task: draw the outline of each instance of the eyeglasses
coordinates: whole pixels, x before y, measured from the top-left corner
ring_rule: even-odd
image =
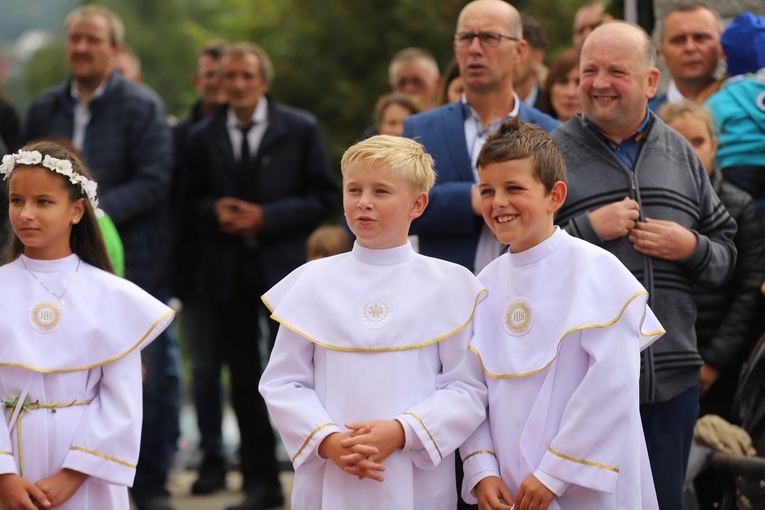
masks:
[[[403,77],[394,83],[396,89],[402,89],[408,86],[417,87],[422,87],[426,86],[426,82],[422,78],[418,77]]]
[[[209,80],[211,80],[219,77],[219,75],[217,71],[207,71],[203,73],[197,72],[196,76],[202,79]]]
[[[488,32],[471,33],[464,32],[455,34],[453,39],[455,46],[463,48],[468,47],[471,45],[474,38],[478,38],[481,46],[491,48],[497,47],[503,39],[514,41],[518,41],[521,39],[503,34]]]

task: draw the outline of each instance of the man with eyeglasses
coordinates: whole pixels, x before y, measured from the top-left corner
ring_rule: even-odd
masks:
[[[407,118],[403,135],[420,141],[436,161],[437,181],[430,193],[430,203],[424,214],[412,224],[411,233],[418,235],[421,253],[461,264],[476,273],[500,254],[502,247],[482,221],[477,183],[476,158],[487,136],[496,130],[504,119],[518,116],[524,121],[538,124],[549,132],[561,123],[523,103],[513,89],[514,70],[528,48],[523,36],[520,15],[512,5],[501,0],[474,0],[465,6],[459,16],[452,47],[466,88],[462,100]]]
[[[173,217],[175,231],[172,262],[173,284],[173,295],[183,302],[183,311],[179,314],[188,347],[194,373],[192,384],[195,408],[209,410],[196,415],[201,438],[200,445],[203,455],[198,477],[193,483],[191,489],[192,494],[208,494],[225,488],[226,466],[222,433],[218,410],[223,408],[221,383],[211,366],[217,361],[201,354],[210,351],[206,346],[217,341],[215,335],[193,327],[191,319],[200,311],[196,310],[198,301],[191,290],[191,275],[197,262],[194,255],[196,220],[188,213],[191,207],[183,190],[188,189],[188,140],[191,129],[201,121],[214,115],[227,100],[219,79],[218,67],[220,58],[228,45],[225,41],[216,40],[206,44],[197,52],[195,72],[190,79],[198,98],[188,115],[178,122],[173,129],[175,160],[172,190]]]
[[[419,97],[425,110],[435,106],[436,100],[440,86],[441,78],[437,61],[430,51],[415,47],[409,47],[397,52],[393,57],[389,65],[389,84],[392,92],[405,94]],[[371,124],[364,129],[356,139],[356,143],[378,134],[376,124]]]

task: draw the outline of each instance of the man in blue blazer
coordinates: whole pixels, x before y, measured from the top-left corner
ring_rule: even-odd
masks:
[[[513,91],[513,71],[528,47],[523,38],[520,15],[513,6],[501,0],[477,0],[468,4],[460,13],[453,45],[455,54],[465,86],[465,92],[461,100],[408,118],[405,122],[404,136],[418,140],[436,160],[437,183],[430,193],[430,201],[425,213],[412,224],[411,233],[418,235],[420,253],[458,263],[477,273],[500,253],[501,246],[485,226],[481,216],[475,162],[479,151],[487,136],[498,128],[503,120],[517,116],[551,131],[559,125],[558,121],[524,104]]]
[[[184,192],[197,222],[195,245],[197,265],[193,281],[195,292],[183,305],[192,325],[188,330],[194,380],[194,391],[205,458],[202,469],[222,463],[223,447],[219,439],[221,415],[220,384],[221,364],[227,364],[230,372],[231,398],[241,434],[241,466],[246,496],[243,502],[228,510],[257,510],[283,506],[284,500],[279,483],[274,434],[258,386],[262,366],[260,342],[263,332],[270,349],[277,327],[269,320],[270,335],[261,331],[259,317],[266,313],[259,296],[306,260],[305,243],[310,233],[325,219],[339,209],[340,197],[317,120],[306,112],[278,104],[266,95],[273,74],[269,57],[263,49],[251,43],[235,43],[224,52],[219,63],[221,85],[228,99],[228,105],[193,127],[188,148],[188,187]]]

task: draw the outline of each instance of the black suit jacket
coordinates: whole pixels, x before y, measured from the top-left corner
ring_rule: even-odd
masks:
[[[192,129],[188,147],[189,177],[188,190],[191,207],[198,223],[195,242],[197,263],[194,277],[196,291],[217,301],[228,301],[240,264],[254,264],[258,269],[263,287],[254,291],[263,293],[305,261],[305,244],[308,236],[321,222],[338,210],[340,202],[338,182],[332,171],[319,125],[313,116],[301,110],[276,104],[269,98],[269,125],[251,165],[257,176],[256,202],[263,207],[264,229],[254,240],[257,249],[245,249],[243,238],[224,234],[219,230],[214,211],[215,202],[224,196],[243,197],[252,194],[252,190],[236,189],[236,163],[226,126],[227,108],[223,108],[214,116],[199,123]]]

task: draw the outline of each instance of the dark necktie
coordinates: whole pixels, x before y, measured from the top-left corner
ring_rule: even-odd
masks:
[[[250,123],[236,126],[242,132],[242,139],[240,149],[240,157],[237,166],[236,178],[237,196],[245,200],[252,202],[257,202],[257,175],[253,168],[251,168],[251,156],[248,138],[248,133],[255,123]]]
[[[240,167],[245,168],[249,165],[250,157],[250,150],[248,138],[248,134],[250,130],[254,125],[253,121],[243,125],[238,125],[237,129],[241,131],[242,135],[241,147],[240,156]]]

